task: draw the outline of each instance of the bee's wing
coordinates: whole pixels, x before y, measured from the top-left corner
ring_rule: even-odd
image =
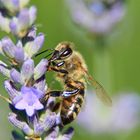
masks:
[[[108,95],[103,87],[91,76],[86,72],[86,76],[87,74],[86,78],[87,76],[89,83],[90,81],[90,84],[94,86],[96,93],[97,97],[106,105],[108,106],[112,106],[112,101],[110,97]]]
[[[92,83],[95,88],[96,94],[97,96],[105,105],[112,106],[112,101],[110,97],[108,95],[103,87],[96,81],[92,82]]]

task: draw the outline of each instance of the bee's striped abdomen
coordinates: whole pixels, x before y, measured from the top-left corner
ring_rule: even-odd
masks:
[[[84,97],[84,90],[80,90],[79,93],[78,93],[75,95],[71,97],[64,99],[62,104],[61,115],[61,119],[63,124],[65,125],[72,122],[77,116],[79,113],[81,109],[83,103]]]

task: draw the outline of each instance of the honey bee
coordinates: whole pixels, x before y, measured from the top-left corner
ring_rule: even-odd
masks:
[[[111,106],[112,102],[110,98],[107,94],[103,87],[91,76],[88,74],[88,70],[85,62],[83,58],[80,53],[74,50],[73,52],[74,45],[70,42],[61,42],[61,43],[57,45],[50,59],[48,59],[49,63],[48,67],[48,71],[55,71],[56,73],[56,77],[64,86],[64,91],[51,91],[46,94],[48,95],[62,98],[62,100],[60,104],[60,115],[63,126],[70,123],[76,118],[80,111],[83,103],[84,102],[84,98],[86,86],[87,83],[90,83],[95,89],[97,95],[102,102],[107,105]]]

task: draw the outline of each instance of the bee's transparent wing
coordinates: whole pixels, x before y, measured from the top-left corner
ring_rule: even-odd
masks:
[[[103,87],[96,81],[92,83],[95,83],[93,85],[95,88],[96,94],[97,96],[105,105],[112,106],[112,101],[110,97],[108,95]]]
[[[112,101],[110,97],[108,95],[105,90],[93,77],[88,74],[87,73],[86,71],[87,76],[88,80],[90,83],[90,84],[94,86],[96,93],[97,97],[106,105],[108,106],[112,106]]]

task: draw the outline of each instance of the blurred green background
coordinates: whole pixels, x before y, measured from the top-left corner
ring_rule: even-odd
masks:
[[[115,28],[111,34],[106,37],[105,45],[103,47],[95,42],[95,41],[77,26],[72,23],[66,6],[65,5],[63,0],[49,0],[45,1],[36,0],[30,2],[38,7],[38,15],[36,23],[38,26],[38,31],[46,34],[46,40],[42,50],[46,48],[54,48],[59,42],[64,41],[70,41],[75,43],[77,49],[83,56],[88,66],[90,73],[100,81],[110,95],[116,94],[121,91],[132,91],[140,93],[140,73],[140,30],[140,0],[126,0],[126,14],[124,18],[120,24]],[[132,131],[112,134],[92,134],[85,130],[85,129],[78,126],[74,123],[70,124],[75,127],[75,134],[72,140],[86,140],[84,139],[93,140],[140,140],[140,128],[137,128]],[[12,127],[7,120],[8,110],[7,104],[3,101],[0,102],[1,107],[0,112],[0,137],[6,140],[10,140],[10,130],[12,130]],[[2,94],[4,91],[2,86],[3,80],[0,80]]]

